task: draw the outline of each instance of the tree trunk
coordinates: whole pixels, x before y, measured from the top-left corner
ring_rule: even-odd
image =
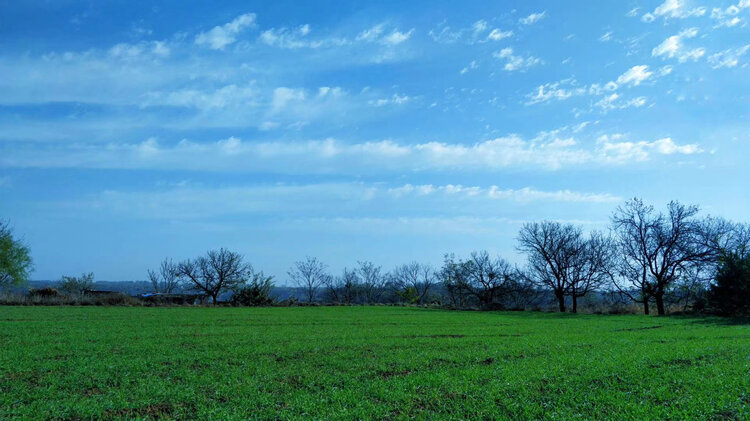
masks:
[[[657,314],[661,316],[661,315],[665,315],[665,309],[663,297],[663,294],[658,294],[654,296],[656,297],[655,298],[657,310]]]
[[[572,297],[572,313],[577,313],[577,296],[574,294]]]
[[[650,314],[649,303],[648,297],[645,297],[643,303],[644,309],[644,313],[645,315],[649,315]]]
[[[217,300],[218,293],[211,295],[214,306],[215,304],[216,306]]]
[[[564,313],[566,311],[565,302],[565,298],[563,294],[561,293],[557,293],[556,296],[558,300],[559,306],[559,311]]]

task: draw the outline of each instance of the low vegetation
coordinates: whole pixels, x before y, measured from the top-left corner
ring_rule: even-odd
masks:
[[[381,306],[246,308],[2,307],[0,331],[0,418],[59,419],[142,419],[158,417],[180,419],[371,419],[375,418],[462,419],[594,419],[609,415],[622,419],[748,419],[750,415],[750,325],[734,323],[731,319],[711,318],[582,315],[529,312],[464,312]]]

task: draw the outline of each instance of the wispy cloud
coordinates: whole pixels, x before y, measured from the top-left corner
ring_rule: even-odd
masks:
[[[666,0],[655,8],[652,13],[647,13],[642,16],[642,21],[649,23],[654,21],[658,17],[682,19],[683,18],[703,16],[707,10],[705,7],[701,7],[689,8],[685,0]]]
[[[617,151],[630,149],[616,142],[598,142],[591,147],[581,143],[574,136],[547,135],[543,133],[529,141],[513,135],[471,144],[433,142],[414,144],[400,144],[389,140],[363,143],[344,143],[331,139],[302,142],[250,142],[232,137],[215,142],[201,143],[184,140],[172,145],[163,145],[154,138],[135,144],[82,145],[21,145],[11,148],[0,157],[0,167],[17,167],[148,169],[281,173],[288,174],[332,173],[337,174],[383,174],[395,171],[411,171],[424,172],[450,170],[465,172],[501,170],[507,168],[533,168],[556,170],[569,166],[635,163],[660,155],[683,154],[688,155],[702,152],[696,144],[680,145],[669,140],[676,147],[646,148],[648,141],[637,143],[644,152],[637,155],[615,156]],[[601,108],[623,106],[613,99]]]
[[[217,26],[208,31],[199,33],[195,38],[195,44],[205,46],[211,49],[218,50],[222,50],[229,45],[233,44],[236,40],[238,35],[247,28],[251,28],[255,26],[256,15],[253,13],[248,13],[239,16],[230,22],[223,25]]]
[[[507,71],[513,71],[522,70],[544,63],[541,59],[531,56],[525,57],[513,54],[513,50],[511,47],[507,47],[497,52],[493,53],[493,57],[506,61],[505,62],[503,69]]]
[[[541,20],[546,17],[546,11],[542,11],[542,12],[533,13],[523,18],[519,19],[519,23],[523,24],[524,25],[530,25],[535,23]]]
[[[686,29],[675,35],[669,37],[652,50],[652,56],[666,58],[675,58],[680,62],[684,62],[690,60],[695,61],[702,57],[706,52],[705,48],[689,48],[684,45],[684,40],[696,37],[698,33],[698,29],[694,27]]]

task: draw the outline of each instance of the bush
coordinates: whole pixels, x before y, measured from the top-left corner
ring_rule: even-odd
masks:
[[[236,306],[263,306],[272,304],[276,301],[271,295],[271,291],[274,285],[270,277],[265,277],[260,273],[253,277],[252,281],[235,291],[231,299],[231,303]]]
[[[46,287],[44,288],[36,289],[32,289],[28,292],[30,297],[37,297],[46,298],[57,297],[60,295],[59,291],[51,287]]]
[[[745,315],[750,314],[750,253],[743,254],[735,253],[728,253],[722,260],[719,266],[715,282],[711,287],[709,294],[709,306],[714,310],[720,314],[727,315]]]

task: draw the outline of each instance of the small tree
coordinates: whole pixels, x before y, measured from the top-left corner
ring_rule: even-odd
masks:
[[[709,293],[709,305],[720,313],[727,315],[735,315],[750,314],[750,253],[746,252],[732,251],[723,256],[719,265],[715,281],[711,286]]]
[[[288,271],[288,275],[293,282],[299,287],[304,289],[306,293],[308,302],[311,303],[314,301],[317,291],[324,283],[329,282],[331,277],[327,272],[327,266],[314,257],[308,257],[303,261],[299,261],[295,262],[293,267]]]
[[[176,290],[180,281],[178,264],[176,264],[170,259],[165,258],[161,263],[158,272],[152,270],[148,270],[148,276],[156,293],[163,293],[170,294]]]
[[[232,296],[231,301],[234,305],[245,306],[262,306],[274,304],[275,300],[270,294],[274,286],[272,280],[272,276],[266,276],[261,272],[251,274],[251,280],[241,287],[237,289]]]
[[[392,271],[389,276],[389,282],[396,295],[402,300],[411,304],[423,303],[430,289],[435,281],[435,272],[430,266],[415,262],[399,266]]]
[[[355,270],[357,276],[360,282],[363,300],[368,303],[377,302],[381,298],[387,279],[383,274],[381,266],[375,266],[372,262],[366,261],[358,261],[358,266]]]
[[[19,240],[14,238],[8,223],[0,222],[0,291],[24,284],[28,281],[29,274],[32,269],[32,261],[29,248]]]
[[[508,262],[501,258],[491,258],[487,251],[473,252],[466,261],[456,261],[454,256],[446,256],[444,264],[440,273],[450,297],[451,297],[454,305],[459,306],[465,302],[464,297],[475,300],[482,309],[489,309],[496,305],[500,305],[505,295],[514,289],[518,282],[517,272]]]
[[[325,277],[323,282],[327,289],[330,297],[333,302],[350,304],[356,301],[359,293],[359,280],[356,271],[344,268],[342,274],[342,275],[336,277],[330,276]]]
[[[82,295],[85,291],[93,288],[94,274],[90,272],[82,274],[80,277],[62,276],[58,289],[72,295]]]
[[[189,259],[177,264],[177,272],[179,276],[187,281],[191,289],[202,292],[211,297],[214,304],[218,301],[218,295],[225,291],[232,291],[241,287],[253,273],[253,268],[249,263],[245,263],[243,256],[238,253],[223,249],[209,251],[206,255],[193,260]]]

